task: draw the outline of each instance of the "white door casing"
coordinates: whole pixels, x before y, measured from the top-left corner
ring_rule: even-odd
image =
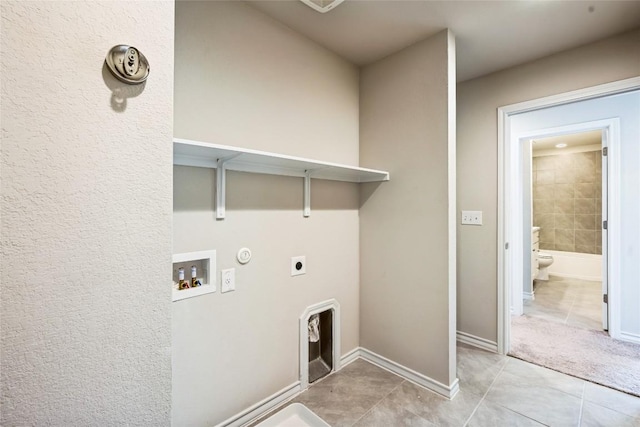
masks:
[[[512,130],[512,119],[514,115],[632,91],[640,88],[640,77],[615,82],[498,108],[498,291],[498,351],[503,354],[509,351],[510,323],[510,315],[512,308],[512,296],[514,283],[516,295],[522,295],[522,266],[523,262],[522,245],[523,231],[520,220],[523,216],[521,159],[522,149],[518,141],[524,138],[531,138],[598,129],[602,129],[607,136],[608,151],[607,186],[608,190],[607,203],[603,202],[603,219],[606,206],[620,206],[619,177],[610,171],[620,171],[614,164],[619,161],[619,152],[614,141],[619,140],[619,123],[614,119],[586,122],[548,129],[539,129],[534,132],[515,134]],[[606,256],[603,255],[603,262],[611,261],[615,254],[620,234],[618,227],[621,222],[612,217],[619,216],[619,209],[607,209],[609,225],[608,236],[609,245]],[[608,262],[607,276],[602,282],[608,282],[610,306],[616,307],[620,291],[611,283],[619,283],[619,272],[614,263]],[[608,327],[611,335],[615,338],[619,328],[620,320],[616,310],[611,310]]]

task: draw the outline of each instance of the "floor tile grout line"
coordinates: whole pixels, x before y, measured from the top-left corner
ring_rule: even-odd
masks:
[[[588,403],[610,411],[615,412],[620,415],[630,418],[634,420],[640,421],[640,417],[637,417],[624,412],[622,412],[618,409],[612,408],[608,406],[606,406],[598,402],[596,402],[584,399],[584,403]],[[585,389],[586,391],[586,386],[588,382],[586,380],[585,382]],[[593,384],[595,383],[590,383]]]
[[[506,367],[506,366],[509,362],[509,361],[508,357],[505,362],[498,373],[497,373],[495,377],[482,397],[468,418],[465,422],[463,426],[467,426],[468,424],[476,413],[479,407],[485,399],[487,395],[495,383]]]
[[[492,403],[510,412],[512,412],[533,421],[538,424],[549,427],[549,425],[544,423],[540,421],[510,408],[504,406],[498,403]],[[486,396],[496,381],[498,376],[503,372],[506,367],[506,364],[511,360],[520,360],[511,357],[507,357],[507,362],[496,376],[496,377],[489,387],[489,388],[481,400],[481,402],[484,401]],[[475,413],[475,409],[472,415],[467,422],[468,423],[471,419]],[[525,362],[528,363],[530,362]]]
[[[551,427],[551,425],[538,420],[511,408],[505,406],[499,403],[492,402],[492,404],[498,406],[503,409],[507,411],[515,414],[532,421],[537,424],[541,426]]]
[[[383,396],[380,400],[373,405],[360,417],[356,420],[354,422],[351,426],[355,425],[363,418],[369,413],[384,400],[389,396],[396,390],[404,383],[406,382],[406,380],[402,380],[401,382],[388,393]]]
[[[579,415],[578,422],[578,427],[580,427],[582,424],[582,419],[584,407],[585,397],[585,393],[587,382],[586,384],[586,380],[583,384],[583,388],[581,398],[581,402]]]
[[[603,330],[599,327],[595,326],[586,326],[581,324],[573,325],[569,324],[568,320],[572,318],[573,312],[580,304],[581,298],[584,294],[584,290],[580,286],[584,283],[598,283],[597,289],[601,289],[601,281],[584,281],[575,279],[569,282],[561,295],[571,300],[569,307],[566,312],[564,310],[557,314],[547,314],[541,316],[536,312],[539,308],[537,303],[533,302],[529,308],[534,314],[527,310],[527,306],[525,306],[525,314],[529,314],[535,317],[541,317],[550,320],[557,321],[561,324],[568,326],[575,326],[583,329],[598,330]],[[546,283],[537,283],[536,293],[540,295],[553,296],[544,292],[550,288],[550,284],[555,276],[550,276],[550,281]],[[596,316],[589,319],[597,320],[598,324],[602,322],[599,308]],[[546,305],[542,304],[543,308]]]

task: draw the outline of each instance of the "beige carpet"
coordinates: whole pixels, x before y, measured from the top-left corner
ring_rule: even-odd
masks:
[[[525,315],[512,317],[511,348],[509,355],[526,361],[612,388],[640,397],[640,345],[611,339],[606,332],[578,328],[560,323]]]

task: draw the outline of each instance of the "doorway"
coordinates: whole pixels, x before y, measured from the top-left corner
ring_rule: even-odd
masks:
[[[605,225],[607,218],[607,132],[600,129],[550,135],[543,134],[523,141],[524,164],[523,188],[524,266],[523,289],[523,312],[526,316],[590,330],[608,330],[608,306],[603,295],[608,295],[606,254],[607,250],[607,238]],[[582,128],[591,124],[583,123],[576,126]],[[565,130],[577,127],[571,124]],[[526,230],[531,230],[530,237]]]
[[[627,239],[634,248],[637,242],[629,240],[636,237],[621,236],[621,228],[625,222],[633,229],[634,225],[627,220],[627,207],[634,207],[638,200],[630,200],[633,190],[621,195],[621,187],[631,189],[630,184],[622,181],[621,169],[632,170],[621,160],[622,152],[635,154],[632,144],[621,146],[621,131],[625,136],[625,141],[630,141],[640,133],[634,104],[638,99],[632,98],[632,114],[624,119],[627,127],[621,130],[620,117],[625,115],[615,114],[603,106],[618,100],[620,95],[636,94],[640,85],[640,77],[568,93],[500,108],[498,112],[499,136],[499,186],[498,239],[499,243],[498,264],[498,348],[501,353],[506,354],[510,347],[510,315],[523,313],[523,278],[525,274],[524,251],[526,241],[531,252],[531,232],[524,233],[526,218],[524,206],[525,141],[538,138],[562,135],[584,131],[601,130],[607,149],[609,167],[606,171],[608,196],[603,202],[605,214],[603,220],[608,221],[605,238],[609,244],[603,246],[603,257],[606,267],[603,271],[603,287],[607,296],[603,303],[608,303],[603,310],[609,332],[614,338],[640,342],[640,334],[626,332],[634,325],[621,327],[621,316],[616,310],[604,311],[608,307],[621,307],[622,294],[632,295],[633,290],[625,285],[637,279],[635,270],[630,267],[633,262],[622,252],[621,240]],[[625,198],[625,213],[621,214],[621,197]],[[625,274],[625,282],[621,283],[620,276]],[[626,304],[625,308],[630,312],[632,307]],[[532,219],[529,213],[529,226]]]

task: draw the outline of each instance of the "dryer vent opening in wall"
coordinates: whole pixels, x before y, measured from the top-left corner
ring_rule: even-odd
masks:
[[[309,319],[308,323],[309,341],[309,348],[308,361],[309,365],[308,382],[312,383],[330,373],[333,369],[333,350],[332,346],[333,338],[333,314],[332,310],[327,310],[320,313],[312,315]]]
[[[340,369],[340,306],[334,298],[311,306],[307,307],[299,318],[300,342],[300,383],[303,390],[310,384],[331,373]]]

